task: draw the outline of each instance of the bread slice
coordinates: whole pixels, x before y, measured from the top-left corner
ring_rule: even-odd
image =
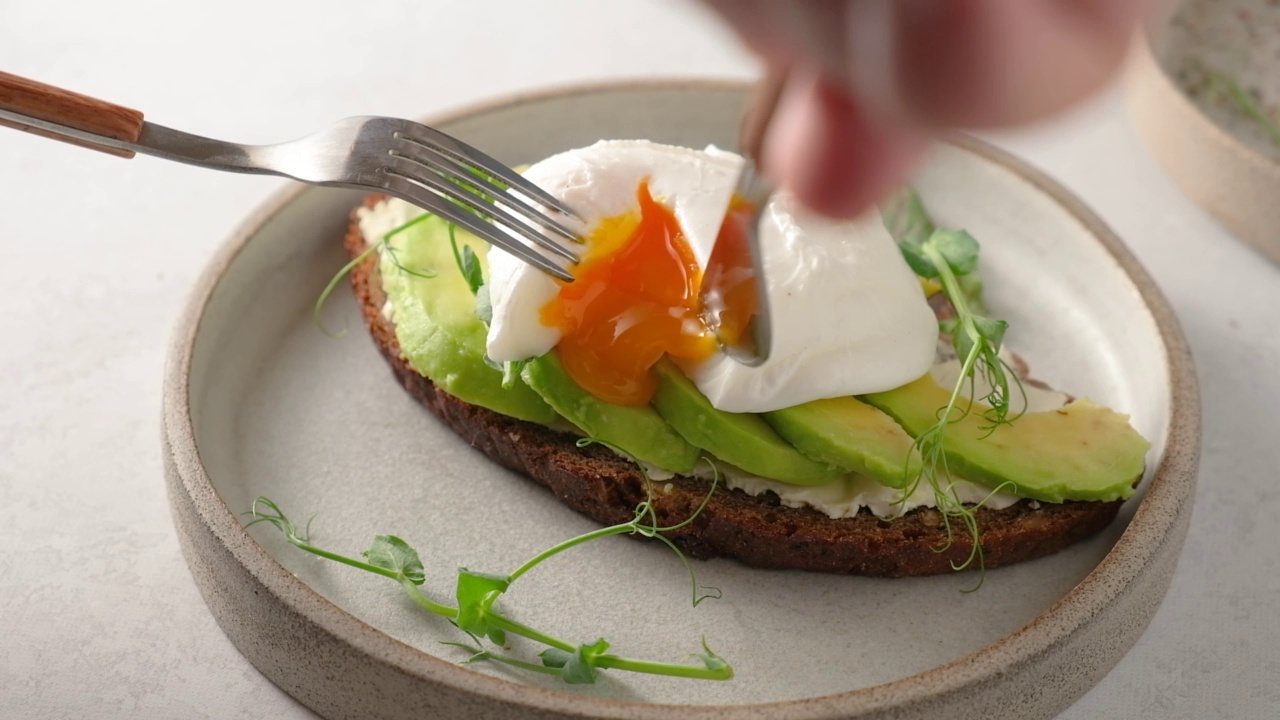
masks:
[[[921,507],[887,522],[864,510],[854,517],[834,519],[814,509],[785,507],[772,492],[757,497],[721,485],[694,522],[668,536],[688,554],[698,558],[729,557],[752,566],[883,577],[919,576],[952,572],[952,564],[968,559],[972,542],[961,529],[948,549],[939,553],[947,538],[939,511]],[[649,496],[648,479],[637,466],[599,445],[578,448],[576,436],[495,413],[445,393],[411,367],[400,351],[393,324],[381,312],[385,302],[375,255],[352,270],[353,287],[374,342],[405,389],[464,440],[496,462],[550,489],[563,504],[601,523],[614,524],[631,520],[635,507]],[[1114,520],[1122,501],[1041,503],[1024,500],[1000,510],[981,508],[976,512],[986,568],[994,568],[1048,555],[1100,531]],[[688,518],[710,491],[710,481],[689,476],[651,483],[659,522],[667,526]],[[353,213],[344,245],[353,259],[367,248]],[[369,208],[383,198],[372,196],[364,204]]]

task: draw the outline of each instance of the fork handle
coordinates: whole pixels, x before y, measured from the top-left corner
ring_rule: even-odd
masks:
[[[136,143],[143,128],[143,114],[138,111],[25,78],[0,71],[0,109],[39,120],[64,126],[86,133],[129,143]],[[112,147],[34,127],[20,121],[0,118],[0,124],[37,135],[131,159],[135,155],[134,151]]]

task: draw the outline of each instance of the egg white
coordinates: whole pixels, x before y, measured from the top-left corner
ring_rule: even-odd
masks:
[[[881,391],[905,384],[927,373],[934,360],[939,326],[916,280],[875,210],[853,221],[837,221],[812,214],[786,193],[777,193],[766,209],[759,229],[773,330],[771,358],[757,367],[746,367],[720,353],[686,370],[715,408],[731,412],[765,412],[817,399]],[[673,211],[699,264],[705,267],[733,189],[741,157],[711,147],[703,151],[636,140],[610,140],[555,155],[526,169],[525,176],[575,209],[584,219],[583,234],[599,221],[637,209],[636,190],[646,178],[653,197]],[[549,276],[496,248],[489,253],[489,289],[494,311],[487,339],[487,352],[494,361],[513,361],[539,356],[553,349],[562,333],[541,323],[539,310],[556,296],[558,286]]]
[[[699,264],[704,266],[714,245],[720,221],[732,193],[739,156],[723,153],[719,156],[684,148],[641,141],[601,141],[589,147],[561,153],[530,166],[523,175],[574,209],[586,222],[576,229],[585,235],[600,221],[638,210],[636,195],[640,183],[647,178],[651,195],[673,211]],[[549,276],[509,254],[496,249],[490,253],[490,295],[494,311],[487,339],[487,353],[497,362],[520,360],[545,354],[561,339],[561,331],[540,324],[539,309],[556,296],[558,286]]]

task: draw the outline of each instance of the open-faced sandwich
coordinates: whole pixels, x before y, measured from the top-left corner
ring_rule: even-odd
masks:
[[[977,278],[977,244],[964,232],[934,228],[918,199],[907,191],[890,206],[853,221],[834,221],[811,214],[784,194],[776,195],[763,215],[761,235],[773,335],[772,353],[764,364],[750,368],[723,355],[701,319],[697,290],[736,177],[739,156],[712,148],[697,150],[639,141],[604,141],[550,157],[527,168],[523,174],[579,212],[586,241],[572,283],[561,282],[406,202],[373,196],[355,211],[344,243],[355,261],[352,282],[373,338],[403,386],[463,439],[491,458],[549,488],[564,504],[605,524],[626,522],[647,498],[664,522],[696,517],[669,537],[695,557],[730,557],[755,566],[883,576],[926,575],[963,567],[995,567],[1053,553],[1106,527],[1142,476],[1149,444],[1119,412],[1054,391],[1030,379],[1024,364],[1001,346],[1005,324],[984,315]]]

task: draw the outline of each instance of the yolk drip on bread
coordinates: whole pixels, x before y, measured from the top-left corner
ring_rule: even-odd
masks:
[[[649,369],[665,355],[684,361],[699,362],[717,351],[718,343],[703,321],[698,299],[703,273],[675,214],[652,197],[646,180],[636,190],[639,211],[605,219],[591,233],[583,259],[573,270],[575,281],[561,284],[557,295],[539,312],[542,323],[563,333],[555,349],[570,376],[593,396],[618,405],[637,406],[648,405],[657,385]],[[715,279],[722,288],[725,333],[741,332],[755,308],[751,267],[744,241],[718,243],[717,252],[732,252],[730,271]]]

